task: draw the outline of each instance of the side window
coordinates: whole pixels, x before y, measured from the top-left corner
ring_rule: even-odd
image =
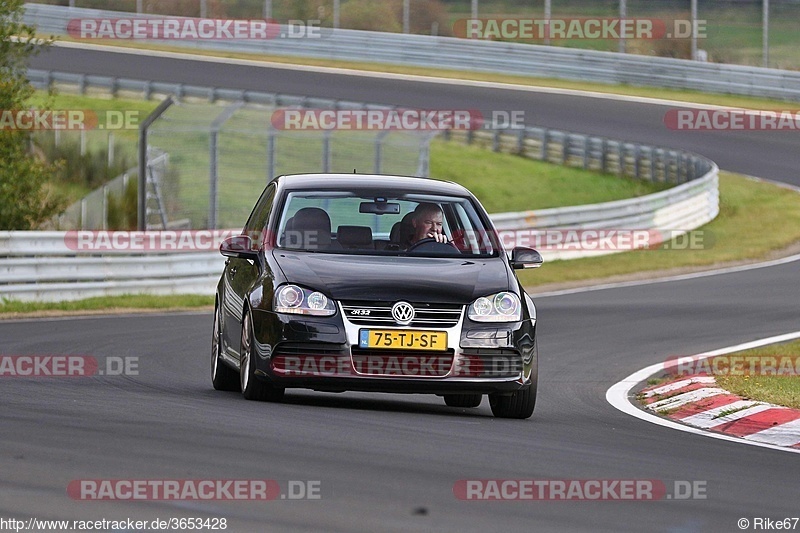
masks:
[[[263,244],[267,234],[263,233],[273,206],[276,187],[271,184],[262,194],[247,221],[244,228],[244,233],[251,236],[252,239],[260,245],[264,245]]]

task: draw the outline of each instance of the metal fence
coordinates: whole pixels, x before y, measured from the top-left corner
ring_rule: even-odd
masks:
[[[351,30],[336,30],[328,38],[316,39],[219,40],[214,41],[192,40],[171,41],[169,45],[222,51],[312,58],[343,61],[362,61],[393,64],[575,80],[615,84],[661,87],[792,100],[800,100],[800,72],[736,65],[711,63],[669,58],[529,44]],[[81,17],[112,18],[125,15],[119,12],[31,4],[27,4],[25,20],[38,26],[43,33],[65,34],[68,19]]]
[[[147,130],[148,145],[169,154],[169,166],[154,184],[156,192],[155,205],[148,204],[147,228],[226,228],[243,226],[253,204],[267,182],[276,176],[289,173],[372,172],[407,175],[425,175],[431,135],[407,131],[287,131],[276,128],[271,119],[278,108],[238,102],[229,104],[187,103],[173,105]]]
[[[336,100],[257,92],[37,70],[30,69],[27,76],[35,88],[44,89],[51,87],[81,93],[98,89],[117,96],[153,97],[175,95],[179,100],[148,128],[147,229],[224,228],[242,226],[258,194],[272,177],[285,173],[316,172],[368,172],[427,176],[429,168],[429,145],[433,135],[429,132],[395,131],[284,131],[272,124],[274,111],[298,108],[331,109],[389,110],[393,107]],[[70,208],[47,227],[53,229],[108,229],[108,198],[126,178],[120,177],[116,183],[101,187]],[[85,138],[87,131],[59,133]],[[138,171],[133,167],[125,174],[136,175]],[[160,158],[165,152],[169,159]]]
[[[451,140],[469,142],[499,151],[510,151],[532,158],[615,172],[622,175],[677,184],[669,189],[641,197],[605,203],[491,215],[499,231],[526,237],[530,232],[551,229],[630,229],[665,232],[673,237],[697,228],[713,219],[719,212],[718,167],[711,161],[693,154],[619,142],[602,138],[532,128],[515,132],[475,132],[461,136],[454,134],[448,136]],[[143,292],[157,294],[192,293],[211,295],[222,267],[222,257],[213,252],[151,254],[145,253],[82,251],[73,244],[81,238],[76,232],[0,232],[0,298],[23,300],[58,301],[96,296]],[[614,251],[585,249],[543,250],[545,261],[602,255]],[[133,234],[124,231],[120,239],[129,243],[134,240]]]

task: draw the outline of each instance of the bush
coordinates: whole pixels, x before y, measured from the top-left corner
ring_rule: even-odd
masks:
[[[56,180],[64,182],[78,184],[92,189],[100,186],[124,172],[133,165],[131,159],[124,151],[120,145],[115,143],[114,151],[115,157],[110,167],[108,163],[108,147],[104,146],[87,149],[83,156],[80,152],[80,137],[76,134],[63,134],[60,141],[57,145],[53,134],[41,134],[36,137],[35,141],[42,155],[49,161],[53,162],[62,161],[61,167],[54,175]]]
[[[107,208],[107,226],[109,230],[133,230],[137,229],[138,206],[138,184],[135,176],[131,176],[122,195],[109,194]]]

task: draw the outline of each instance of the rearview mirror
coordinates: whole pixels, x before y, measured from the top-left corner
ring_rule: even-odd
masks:
[[[249,235],[236,235],[226,238],[220,245],[220,252],[223,256],[237,258],[256,260],[258,257],[258,251]]]
[[[377,201],[375,202],[361,202],[359,208],[359,213],[367,213],[380,215],[385,214],[400,214],[400,203],[393,203],[382,201]]]
[[[543,259],[541,255],[537,250],[525,247],[515,247],[512,251],[510,264],[514,269],[537,268],[543,264]]]

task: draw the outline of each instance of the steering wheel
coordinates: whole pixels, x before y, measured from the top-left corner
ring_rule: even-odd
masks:
[[[448,253],[454,250],[458,251],[458,249],[452,242],[448,243],[443,243],[439,242],[434,238],[426,237],[411,245],[407,250],[407,252],[418,251],[421,249],[431,252],[435,252]]]

